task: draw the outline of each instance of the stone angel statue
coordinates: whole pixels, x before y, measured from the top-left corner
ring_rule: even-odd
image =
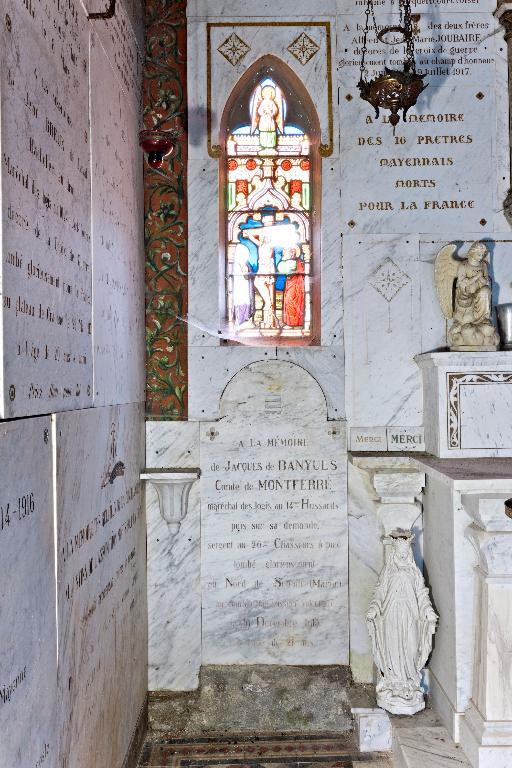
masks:
[[[379,578],[375,593],[366,615],[367,626],[372,642],[374,661],[382,676],[376,687],[378,706],[394,714],[412,715],[426,707],[421,686],[421,674],[432,648],[432,639],[438,618],[432,607],[428,592],[422,575],[414,561],[412,550],[413,532],[396,529],[385,538],[386,551],[385,564]]]
[[[262,85],[258,85],[251,100],[251,134],[258,132],[259,142],[262,149],[261,154],[275,154],[277,143],[277,132],[284,133],[284,97],[280,88],[267,82]]]
[[[482,241],[476,241],[470,247],[464,260],[457,256],[457,246],[452,243],[444,246],[437,255],[435,261],[435,284],[442,311],[445,317],[454,320],[448,335],[449,348],[454,351],[496,351],[499,346],[499,336],[491,321],[492,305],[491,281],[488,268],[490,260],[488,249]]]

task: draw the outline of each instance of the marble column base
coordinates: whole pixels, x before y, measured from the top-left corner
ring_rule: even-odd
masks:
[[[460,744],[470,763],[473,768],[510,768],[512,764],[512,721],[485,721],[479,711],[472,705],[466,712],[460,723]]]

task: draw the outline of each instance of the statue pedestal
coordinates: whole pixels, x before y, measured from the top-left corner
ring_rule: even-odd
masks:
[[[451,458],[512,456],[512,352],[439,352],[422,354],[415,358],[422,372],[423,380],[425,447],[427,452],[441,458]]]

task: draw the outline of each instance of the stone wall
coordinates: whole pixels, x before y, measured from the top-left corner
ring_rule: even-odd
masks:
[[[26,0],[7,7],[0,31],[2,261],[0,273],[0,596],[2,618],[0,666],[0,764],[70,768],[122,765],[145,703],[147,686],[145,511],[139,474],[143,463],[144,367],[142,158],[138,145],[144,36],[140,4],[118,0],[114,19],[90,21],[87,13],[105,10],[96,2]]]

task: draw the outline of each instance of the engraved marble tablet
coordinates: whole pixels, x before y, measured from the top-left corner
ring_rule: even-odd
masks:
[[[471,19],[451,9],[462,10],[463,4],[451,3],[450,11],[439,15],[431,7],[427,13],[421,3],[416,4],[417,22],[415,45],[417,70],[424,75],[428,86],[408,114],[406,122],[401,119],[394,132],[389,122],[389,112],[383,110],[378,118],[371,106],[359,98],[357,84],[360,74],[362,17],[354,14],[343,18],[338,60],[341,134],[347,139],[341,143],[343,225],[361,233],[426,232],[448,232],[456,227],[477,232],[495,219],[492,145],[488,138],[494,134],[495,99],[494,94],[496,43],[500,36],[493,35],[496,25],[489,13],[471,13]],[[367,60],[369,80],[381,72],[385,65],[395,70],[402,61],[397,48],[379,43],[373,28],[367,38],[372,61]],[[385,21],[385,13],[379,9],[379,24]]]
[[[55,615],[54,537],[52,497],[52,455],[50,418],[0,424],[0,465],[2,478],[0,484],[0,649],[0,766],[57,768],[57,743],[55,723],[57,638]]]
[[[77,0],[69,0],[65,5],[28,2],[11,4],[0,26],[0,56],[2,187],[2,304],[0,312],[3,391],[0,395],[0,415],[5,418],[85,407],[92,404],[92,273],[90,235],[90,179],[88,45],[87,24],[82,7]]]
[[[144,400],[144,286],[142,170],[142,160],[138,147],[138,113],[132,110],[137,104],[123,93],[124,83],[116,77],[118,70],[113,70],[97,37],[93,35],[91,39],[91,80],[102,85],[94,88],[91,95],[92,189],[94,284],[93,318],[94,326],[94,405],[103,405]],[[135,41],[127,38],[125,43],[133,48],[133,59],[137,57]]]
[[[278,361],[253,364],[238,374],[225,391],[221,405],[221,420],[201,427],[201,472],[203,632],[203,663],[343,664],[348,662],[347,605],[346,437],[344,423],[326,421],[324,397],[316,381],[296,365]]]
[[[57,487],[57,550],[59,653],[58,714],[66,726],[61,732],[59,747],[61,764],[71,768],[88,768],[92,765],[122,765],[147,691],[147,669],[145,519],[139,476],[143,460],[142,408],[137,404],[59,414],[56,419],[57,450],[56,457]]]

